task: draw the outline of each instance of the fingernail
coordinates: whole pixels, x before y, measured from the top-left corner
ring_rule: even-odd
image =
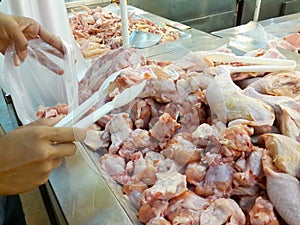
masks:
[[[15,66],[19,66],[21,63],[21,61],[18,55],[16,54],[14,54],[14,62]]]
[[[27,55],[27,51],[25,50],[18,52],[18,55],[21,61],[24,61]]]
[[[85,140],[86,139],[87,131],[88,130],[84,129],[73,127],[73,129],[75,141],[77,141],[81,142]]]
[[[64,119],[63,118],[67,115],[59,114],[61,115],[57,115],[56,118],[58,120]]]

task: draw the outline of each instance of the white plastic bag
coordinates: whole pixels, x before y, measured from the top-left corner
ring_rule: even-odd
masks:
[[[72,47],[63,41],[65,54],[61,54],[61,58],[57,56],[54,48],[41,40],[42,39],[33,39],[28,42],[28,54],[24,62],[19,66],[14,66],[14,59],[15,51],[14,46],[10,46],[6,51],[4,61],[4,71],[9,90],[17,113],[19,118],[24,125],[38,119],[36,113],[39,106],[53,107],[60,103],[69,105],[69,111],[73,110],[78,104],[78,81],[76,73],[76,69],[74,56]],[[63,71],[63,75],[59,75],[54,72],[55,71]]]

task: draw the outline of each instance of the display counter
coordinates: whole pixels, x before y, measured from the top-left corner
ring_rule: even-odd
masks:
[[[114,194],[106,183],[105,179],[89,166],[79,150],[74,156],[65,158],[63,164],[52,173],[49,182],[46,187],[52,205],[48,207],[52,212],[54,219],[53,224],[88,225],[105,225],[118,224],[122,225],[137,224],[137,221],[132,221],[123,208],[114,196]],[[185,31],[188,37],[175,42],[162,44],[141,50],[144,55],[151,58],[162,58],[171,59],[171,57],[183,55],[189,50],[213,49],[224,44],[224,40],[207,33],[192,28]],[[140,11],[145,18],[162,23],[169,23],[172,21],[144,11]]]
[[[263,20],[256,23],[251,21],[244,25],[239,26],[218,31],[212,32],[212,34],[217,36],[228,40],[229,46],[234,52],[240,55],[244,54],[254,49],[261,48],[267,48],[267,41],[273,37],[277,38],[281,38],[285,35],[290,33],[299,31],[300,27],[300,13],[290,15]]]
[[[111,189],[107,184],[105,179],[100,175],[96,169],[92,167],[86,162],[86,158],[78,150],[74,156],[65,158],[61,166],[53,171],[49,180],[45,187],[45,191],[48,196],[49,203],[48,210],[53,220],[51,224],[56,224],[63,225],[67,224],[74,225],[107,225],[116,224],[120,225],[139,224],[127,215],[126,211],[117,199]],[[161,44],[140,51],[147,57],[155,59],[165,59],[169,60],[173,57],[177,58],[191,50],[208,50],[217,48],[233,40],[245,27],[242,26],[215,32],[211,34],[197,30],[193,28],[184,31],[188,36],[176,42]],[[296,14],[288,17],[259,22],[262,26],[266,27],[271,24],[273,25],[285,21],[296,20],[300,19],[300,14]],[[153,21],[169,24],[171,20],[156,15],[142,10],[140,12],[144,17]],[[248,42],[244,49],[231,46],[233,50],[237,51],[244,52],[251,48],[263,47],[259,45],[264,42],[260,42],[254,36],[252,42]]]
[[[215,30],[222,29],[235,26],[236,15],[237,17],[236,10],[237,2],[234,0],[225,0],[221,1],[215,0],[191,0],[187,1],[183,0],[140,0],[129,0],[129,4],[164,17],[167,18],[184,23],[197,29],[202,30],[208,32]]]
[[[132,217],[128,216],[126,211],[114,195],[115,192],[111,190],[107,184],[105,179],[100,175],[94,167],[90,167],[91,163],[87,163],[87,157],[79,151],[74,156],[65,158],[64,163],[52,173],[50,179],[48,187],[48,192],[53,191],[53,196],[51,201],[58,205],[54,208],[56,220],[55,224],[64,225],[64,224],[81,225],[99,225],[97,224],[105,225],[118,224],[127,225],[131,224],[140,225],[140,222],[131,220]],[[165,59],[169,60],[173,59],[177,59],[187,53],[188,49],[179,45],[172,47],[169,52],[164,51],[159,54],[151,56],[150,58],[160,60]],[[189,50],[213,49],[224,45],[223,40],[214,38],[209,39],[208,37],[202,42],[202,46],[198,43],[194,45],[188,45]]]
[[[128,225],[132,223],[119,203],[114,197],[114,195],[106,184],[103,178],[92,169],[87,164],[79,151],[73,156],[65,159],[62,165],[51,174],[49,185],[47,186],[48,190],[52,189],[55,197],[56,197],[58,205],[54,207],[58,224],[87,225],[99,224],[103,225],[120,224]],[[51,199],[52,202],[56,199]]]

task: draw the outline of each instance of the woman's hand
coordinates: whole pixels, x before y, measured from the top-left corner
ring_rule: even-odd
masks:
[[[26,59],[27,54],[27,50],[28,40],[34,39],[36,38],[40,38],[44,41],[63,53],[64,51],[62,42],[59,37],[51,33],[44,28],[36,21],[30,18],[25,17],[13,16],[2,13],[0,13],[0,50],[3,55],[9,45],[14,44],[16,52],[14,61],[17,66]]]
[[[76,151],[76,147],[73,141],[84,141],[87,132],[83,129],[62,127],[60,128],[50,127],[57,123],[57,119],[42,119],[31,124],[18,128],[11,132],[0,138],[0,195],[7,195],[21,193],[27,191],[45,183],[49,178],[50,172],[59,166],[63,157],[73,155]]]

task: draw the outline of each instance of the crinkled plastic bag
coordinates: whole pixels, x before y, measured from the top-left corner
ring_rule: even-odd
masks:
[[[73,50],[71,46],[63,41],[65,54],[64,55],[54,48],[40,39],[34,39],[32,40],[28,41],[27,56],[24,62],[19,66],[14,66],[14,59],[15,51],[14,46],[11,46],[6,50],[4,60],[4,67],[5,79],[16,110],[19,118],[23,124],[27,124],[37,119],[36,113],[39,106],[53,107],[60,103],[69,105],[69,111],[73,110],[78,104],[78,81],[76,73],[75,60]],[[64,72],[61,75],[56,74]]]

